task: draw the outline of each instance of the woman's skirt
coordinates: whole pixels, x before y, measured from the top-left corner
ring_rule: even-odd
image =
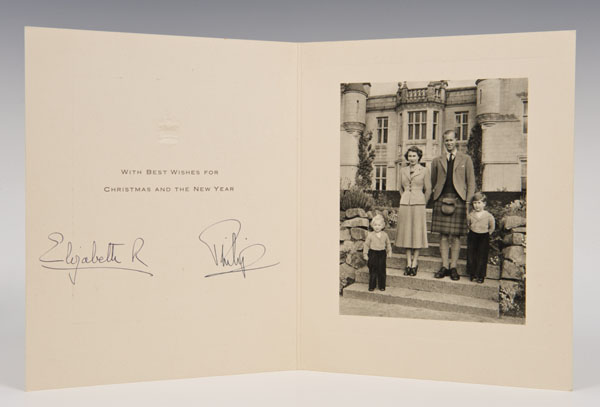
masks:
[[[397,231],[395,242],[395,246],[403,248],[411,248],[416,249],[428,247],[427,234],[427,229],[425,205],[401,205],[398,212]]]

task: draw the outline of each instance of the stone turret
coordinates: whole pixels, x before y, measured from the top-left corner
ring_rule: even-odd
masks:
[[[526,135],[523,125],[524,103],[527,103],[527,94],[528,84],[527,79],[485,79],[476,81],[477,91],[477,120],[482,128],[482,162],[484,169],[482,190],[487,192],[500,191],[518,192],[522,190],[523,182],[522,176],[526,165]]]
[[[341,177],[342,187],[345,188],[354,183],[356,171],[358,166],[358,140],[360,135],[365,131],[366,125],[366,111],[367,99],[369,95],[371,86],[369,83],[352,83],[341,85],[341,104],[340,108],[341,116],[340,140],[341,146]]]

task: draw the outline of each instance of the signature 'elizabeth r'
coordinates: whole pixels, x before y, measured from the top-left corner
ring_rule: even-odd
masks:
[[[92,243],[90,249],[85,249],[68,241],[64,244],[65,240],[64,235],[60,232],[52,232],[47,237],[50,242],[52,242],[52,246],[41,255],[39,259],[43,268],[51,270],[60,270],[69,271],[68,276],[71,284],[75,285],[77,280],[78,270],[116,270],[137,272],[152,277],[152,273],[139,267],[142,266],[148,268],[148,264],[141,259],[140,255],[145,243],[143,237],[137,237],[131,244],[129,256],[122,253],[126,244],[122,243],[109,242],[106,246],[106,251],[100,249],[95,239]],[[81,253],[77,250],[77,247],[83,252]]]

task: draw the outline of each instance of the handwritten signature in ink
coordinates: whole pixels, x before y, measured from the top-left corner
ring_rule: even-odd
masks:
[[[276,266],[280,262],[262,266],[254,266],[257,262],[263,258],[267,251],[266,246],[260,243],[251,244],[239,250],[238,243],[242,226],[241,222],[236,219],[226,219],[217,222],[205,228],[199,235],[199,240],[207,247],[216,266],[231,269],[205,275],[205,277],[210,277],[233,273],[242,273],[245,279],[247,271],[254,270],[264,269]]]
[[[122,257],[122,246],[127,246],[122,243],[115,243],[109,242],[106,246],[106,250],[105,255],[98,255],[98,246],[95,240],[92,243],[89,251],[84,254],[76,253],[72,242],[70,241],[64,244],[65,239],[63,234],[59,232],[53,232],[48,235],[48,240],[52,242],[52,246],[38,258],[44,268],[52,270],[62,270],[69,271],[68,276],[72,284],[75,285],[77,280],[78,271],[85,269],[106,269],[130,271],[141,273],[151,276],[154,274],[140,268],[133,268],[139,263],[147,268],[149,266],[139,257],[145,242],[143,238],[139,237],[132,242],[129,254],[126,258]],[[63,253],[57,253],[63,251]]]

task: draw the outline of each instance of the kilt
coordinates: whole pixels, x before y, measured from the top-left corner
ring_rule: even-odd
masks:
[[[466,219],[466,202],[461,199],[457,194],[451,193],[442,194],[439,199],[434,202],[432,216],[432,232],[448,235],[465,235],[468,233],[468,229]],[[442,204],[441,201],[445,197],[455,197],[457,202],[455,210],[452,215],[444,215],[441,211]]]

